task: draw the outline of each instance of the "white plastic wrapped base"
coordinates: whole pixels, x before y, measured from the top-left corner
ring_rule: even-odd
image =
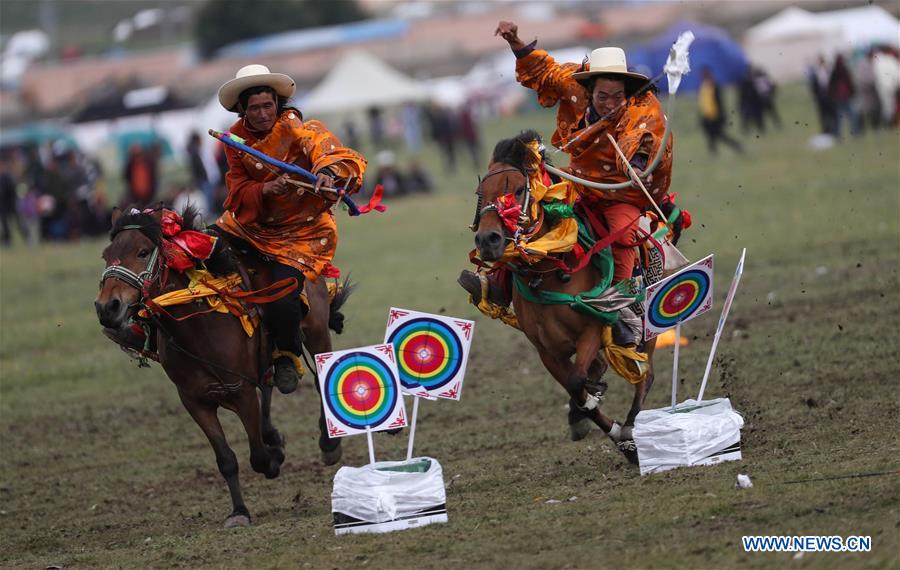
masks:
[[[743,426],[743,418],[732,409],[729,398],[705,400],[698,404],[695,400],[689,399],[676,405],[674,412],[671,407],[641,411],[636,417],[632,434],[637,448],[641,476],[685,466],[706,465],[741,459],[740,430]]]
[[[360,533],[381,533],[438,523],[447,522],[445,487],[441,467],[437,460],[426,456],[400,462],[379,462],[361,467],[342,466],[335,475],[332,496],[335,534]]]

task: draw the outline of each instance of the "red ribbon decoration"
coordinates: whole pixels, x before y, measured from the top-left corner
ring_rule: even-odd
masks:
[[[162,247],[167,266],[180,272],[193,268],[196,260],[206,260],[211,256],[217,238],[201,232],[190,230],[182,230],[183,218],[172,210],[164,210],[160,223],[163,236]]]
[[[361,214],[370,213],[373,209],[382,212],[387,211],[387,206],[382,204],[381,203],[384,191],[383,185],[377,184],[369,201],[366,205],[357,208]]]
[[[341,270],[337,267],[332,265],[333,264],[327,262],[320,274],[322,276],[328,278],[340,278],[341,274]]]
[[[505,228],[510,232],[514,233],[518,227],[519,218],[522,212],[522,207],[517,202],[514,194],[510,193],[504,195],[497,199],[497,212]]]

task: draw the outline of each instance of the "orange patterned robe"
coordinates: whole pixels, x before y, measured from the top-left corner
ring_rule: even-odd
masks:
[[[330,203],[308,191],[298,196],[295,190],[279,195],[262,195],[262,185],[278,176],[255,158],[231,147],[225,147],[229,170],[226,177],[228,192],[224,205],[226,211],[216,223],[220,228],[248,242],[259,251],[280,263],[299,269],[307,279],[315,280],[334,256],[337,244],[337,229]],[[243,119],[238,120],[229,131],[244,139],[247,145],[283,162],[295,164],[315,174],[326,168],[335,176],[336,184],[354,191],[359,190],[367,161],[357,152],[347,148],[318,120],[303,121],[298,111],[288,107],[281,114],[270,132],[263,139],[257,139],[244,125]]]
[[[661,104],[652,92],[646,91],[639,95],[629,98],[623,110],[614,117],[605,120],[587,135],[567,147],[564,151],[571,156],[568,171],[579,177],[602,183],[618,183],[628,181],[627,169],[606,137],[607,132],[613,136],[629,161],[639,149],[649,156],[648,163],[656,156],[665,128],[665,117]],[[591,102],[591,94],[571,76],[582,69],[580,64],[557,64],[545,50],[536,49],[516,61],[517,80],[524,86],[536,91],[540,105],[550,108],[558,103],[557,128],[551,139],[553,145],[559,148],[579,133]],[[591,189],[579,185],[580,192],[603,202],[625,202],[642,209],[650,206],[640,189],[630,187],[616,191]],[[645,184],[657,203],[668,191],[671,182],[672,146],[670,142],[660,164],[652,174],[652,181]]]

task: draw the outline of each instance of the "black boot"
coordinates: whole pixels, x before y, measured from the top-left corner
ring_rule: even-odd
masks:
[[[295,363],[299,363],[299,358],[295,354],[291,354],[281,351],[276,351],[276,357],[274,361],[274,372],[273,383],[278,390],[284,394],[289,394],[295,391],[297,387],[302,373],[302,369],[298,369]]]
[[[469,270],[463,270],[460,274],[457,281],[471,296],[473,304],[477,305],[481,302],[482,296],[482,279],[486,279],[488,289],[487,300],[491,303],[503,307],[508,306],[511,301],[501,288],[494,284],[487,277],[481,276]]]

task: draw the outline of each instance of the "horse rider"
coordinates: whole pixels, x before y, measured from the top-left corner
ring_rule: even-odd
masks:
[[[247,244],[269,261],[272,282],[293,277],[300,285],[296,293],[263,306],[263,322],[274,341],[274,384],[283,394],[296,390],[300,374],[301,337],[300,324],[308,310],[299,297],[305,279],[316,280],[329,265],[335,253],[338,235],[332,207],[339,196],[320,188],[342,187],[351,192],[359,190],[367,162],[361,154],[346,147],[318,120],[305,120],[299,109],[287,105],[295,90],[295,83],[288,75],[270,72],[266,66],[255,64],[239,68],[234,78],[222,85],[218,92],[219,103],[227,110],[236,113],[239,118],[230,128],[231,133],[244,139],[246,144],[276,159],[302,167],[317,177],[312,191],[302,189],[286,174],[280,175],[254,157],[228,146],[225,151],[229,168],[226,178],[227,194],[224,204],[225,213],[215,222],[217,227]]]
[[[517,24],[501,20],[494,33],[507,41],[516,58],[516,78],[524,86],[537,91],[539,104],[547,108],[558,104],[556,129],[551,138],[552,144],[570,155],[569,173],[582,179],[607,184],[623,183],[632,180],[628,168],[619,158],[606,133],[612,135],[637,175],[641,176],[658,152],[666,126],[663,108],[655,95],[655,89],[647,76],[628,70],[624,50],[614,47],[594,49],[588,60],[580,64],[558,64],[546,51],[537,48],[537,39],[526,45],[519,37]],[[632,186],[616,190],[604,190],[576,184],[583,205],[604,220],[610,233],[619,235],[612,247],[614,262],[613,284],[632,277],[637,261],[636,248],[638,219],[651,205],[639,188]],[[644,181],[657,204],[667,194],[671,180],[672,144],[670,140],[659,164]],[[481,298],[480,283],[476,276],[463,275],[461,282],[477,302]],[[491,282],[488,298],[490,302],[504,306],[509,303],[509,296]],[[631,344],[635,339],[626,337],[620,343]],[[634,336],[620,330],[617,335]]]

